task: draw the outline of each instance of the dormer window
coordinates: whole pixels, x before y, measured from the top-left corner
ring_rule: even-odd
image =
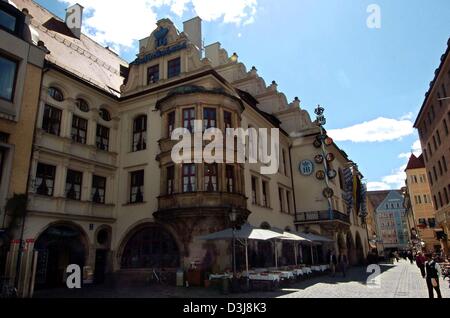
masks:
[[[0,10],[0,26],[5,29],[9,31],[14,32],[16,28],[16,17],[2,10]]]
[[[170,60],[168,63],[168,78],[172,78],[177,76],[180,75],[181,71],[181,59],[179,58],[175,58],[177,59]]]
[[[149,67],[147,71],[147,84],[152,84],[158,82],[160,77],[159,72],[159,65],[155,65],[150,67]]]
[[[101,117],[104,121],[108,122],[111,121],[111,117],[110,112],[103,108],[101,108],[99,113],[100,115],[100,119]]]
[[[60,102],[64,101],[64,96],[61,90],[55,87],[50,87],[48,90],[48,95],[53,99],[56,101]]]
[[[79,98],[76,102],[77,108],[81,111],[86,113],[90,111],[90,109],[89,105],[86,100]]]
[[[24,14],[19,10],[10,4],[6,1],[0,1],[0,28],[10,33],[12,33],[21,37],[23,30],[23,26],[25,18]]]

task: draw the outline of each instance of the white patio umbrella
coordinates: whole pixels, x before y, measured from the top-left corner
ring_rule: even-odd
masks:
[[[226,230],[204,236],[198,237],[197,239],[205,241],[209,241],[228,240],[237,239],[240,243],[244,245],[245,249],[246,259],[246,267],[247,273],[249,272],[248,251],[248,240],[254,240],[265,241],[270,240],[276,238],[284,237],[282,234],[269,230],[258,229],[247,223],[242,226],[240,230],[226,229]]]
[[[335,241],[326,237],[310,233],[295,233],[298,235],[305,238],[311,242],[311,256],[313,266],[314,264],[314,243],[320,243],[318,244],[329,243],[334,243]]]
[[[297,254],[298,250],[297,252],[298,244],[301,242],[306,242],[311,243],[313,242],[297,233],[296,234],[289,232],[283,231],[279,229],[275,228],[272,229],[272,230],[282,235],[282,237],[275,238],[275,240],[284,241],[289,241],[294,243],[295,264],[296,265],[298,265]],[[277,269],[278,267],[278,252],[276,247],[275,245],[275,265]],[[275,244],[276,245],[276,241]]]

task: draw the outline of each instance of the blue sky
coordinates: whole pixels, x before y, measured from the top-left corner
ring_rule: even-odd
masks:
[[[91,35],[104,44],[114,46],[127,61],[133,60],[137,50],[137,39],[148,36],[153,29],[156,19],[170,17],[181,30],[182,22],[198,14],[204,19],[203,30],[206,44],[219,41],[229,53],[237,52],[241,61],[249,67],[256,66],[260,75],[269,83],[276,79],[280,90],[286,94],[290,102],[297,96],[302,100],[302,107],[310,111],[319,103],[325,107],[328,120],[327,128],[338,143],[360,167],[371,189],[397,188],[401,186],[406,158],[413,148],[417,148],[417,133],[411,127],[416,117],[450,35],[450,0],[425,1],[421,0],[276,0],[135,0],[131,1],[79,0],[86,7],[84,23]],[[381,29],[369,29],[366,21],[370,14],[366,10],[370,4],[377,4],[381,11]],[[64,10],[72,0],[37,0],[42,5],[62,17],[66,14]]]

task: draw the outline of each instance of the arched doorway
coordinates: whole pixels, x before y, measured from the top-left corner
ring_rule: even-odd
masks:
[[[180,254],[178,246],[173,236],[166,230],[160,226],[152,225],[146,225],[137,230],[127,241],[122,254],[121,265],[122,269],[143,269],[156,268],[160,269],[177,268],[180,266]]]
[[[338,254],[341,254],[346,252],[347,246],[346,248],[346,243],[344,237],[342,233],[339,233],[338,236],[338,241],[337,239],[338,245]]]
[[[257,257],[256,266],[262,268],[275,266],[275,261],[274,246],[272,242],[270,241],[258,241],[257,244]],[[267,222],[263,222],[260,226],[260,228],[265,230],[269,230],[271,229],[271,225]]]
[[[348,260],[349,264],[354,265],[356,262],[356,253],[355,244],[351,232],[349,232],[348,231],[346,240],[347,244],[347,252]]]
[[[365,261],[364,249],[363,246],[361,238],[359,232],[357,232],[356,235],[356,253],[358,265],[363,265]]]
[[[65,286],[66,271],[68,266],[74,264],[79,265],[82,270],[85,265],[88,248],[88,242],[84,233],[76,225],[55,225],[50,227],[41,234],[36,241],[35,246],[35,250],[39,252],[36,275],[36,285],[37,289],[54,288]]]

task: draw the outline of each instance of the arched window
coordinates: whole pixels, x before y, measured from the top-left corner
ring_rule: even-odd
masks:
[[[50,87],[48,90],[48,95],[53,99],[59,102],[65,101],[64,100],[64,96],[61,90],[55,87]]]
[[[103,108],[101,108],[99,113],[101,118],[105,121],[107,122],[111,121],[111,116],[108,110],[107,110]]]
[[[147,116],[143,115],[138,117],[134,120],[133,126],[133,130],[132,151],[135,152],[145,150],[147,146]]]
[[[79,110],[86,113],[90,111],[90,109],[89,105],[86,100],[80,98],[76,100],[76,104]]]
[[[180,254],[176,243],[172,235],[162,228],[149,226],[137,232],[127,243],[123,253],[122,262],[122,268],[126,269],[145,268],[178,268],[180,261]]]

